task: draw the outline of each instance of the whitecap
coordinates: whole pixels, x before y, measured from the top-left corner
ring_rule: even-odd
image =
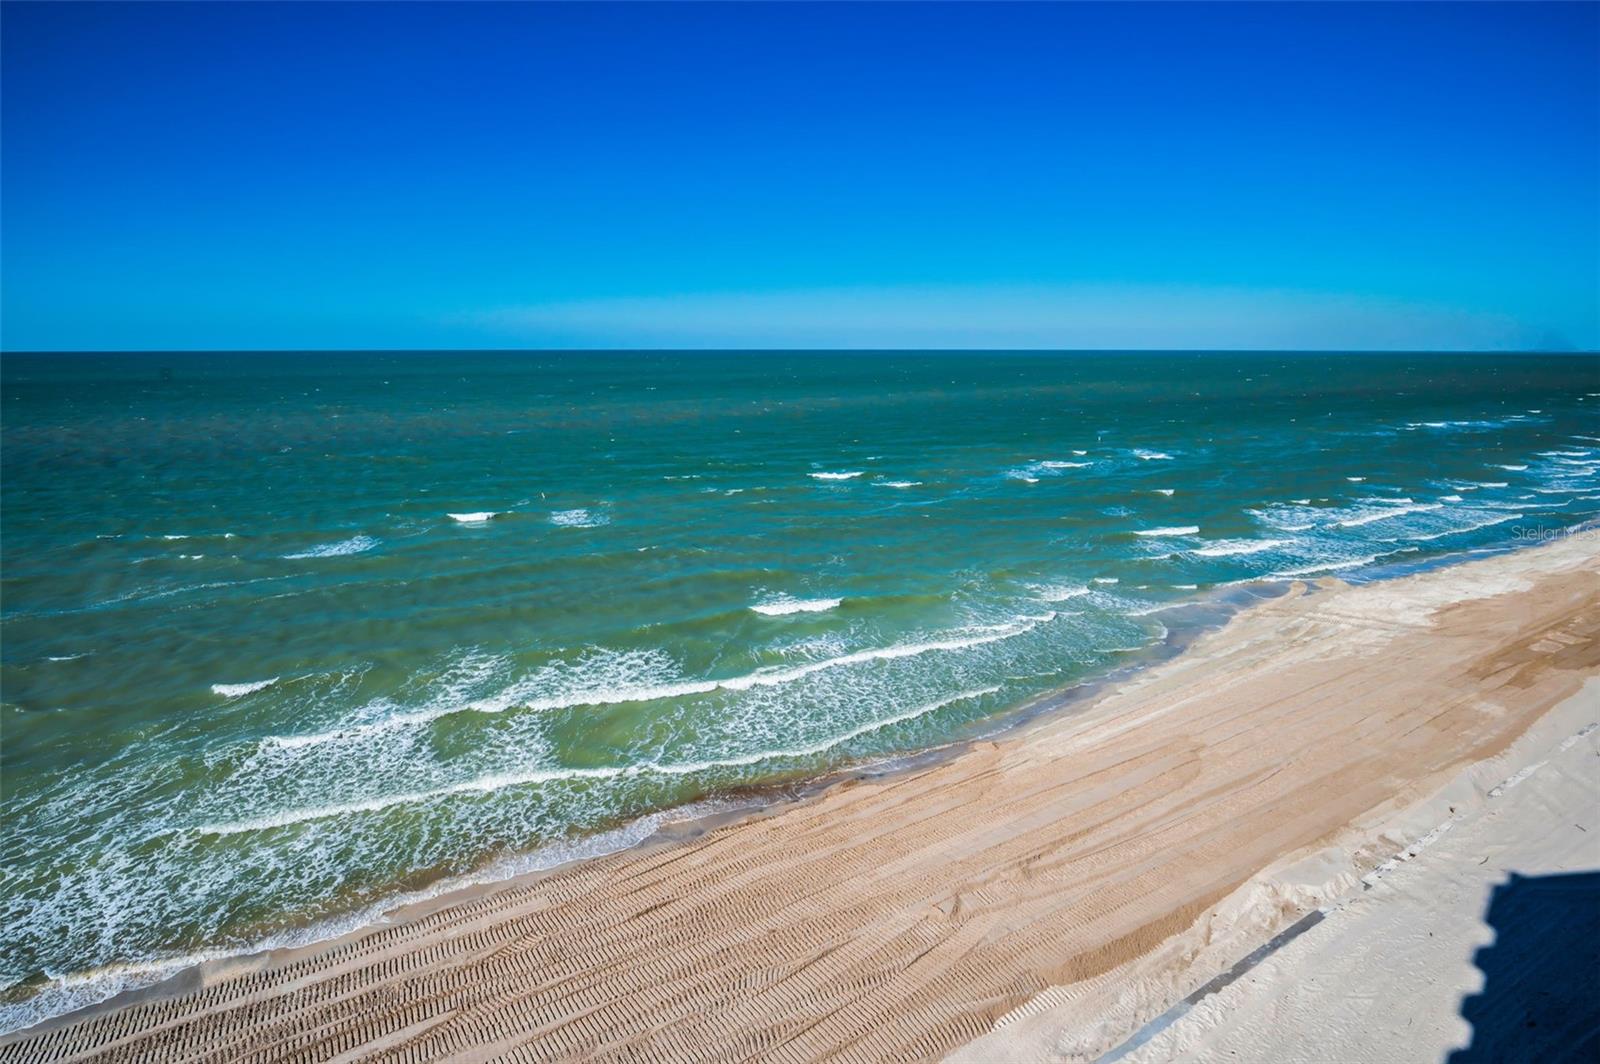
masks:
[[[1267,539],[1265,540],[1222,540],[1194,550],[1193,554],[1210,557],[1218,557],[1251,554],[1269,550],[1282,546],[1290,541],[1279,539]]]
[[[1155,493],[1171,497],[1174,493],[1174,489],[1167,489],[1159,488],[1157,489],[1150,489]]]
[[[563,511],[553,511],[549,518],[551,524],[561,527],[570,527],[589,528],[609,524],[609,517],[603,514],[597,514],[587,509],[577,508]]]
[[[215,694],[228,699],[237,698],[269,687],[277,682],[279,678],[275,676],[265,680],[233,684],[212,684],[211,691]]]
[[[1041,600],[1048,602],[1057,602],[1064,601],[1090,593],[1088,586],[1078,585],[1061,584],[1059,585],[1039,585],[1034,588]]]
[[[1377,561],[1378,555],[1371,555],[1360,558],[1341,561],[1326,562],[1299,568],[1282,570],[1272,573],[1272,577],[1294,577],[1329,571],[1342,570],[1367,565]]]
[[[1093,463],[1083,462],[1077,462],[1058,460],[1045,460],[1037,463],[1038,468],[1049,470],[1073,468],[1083,468],[1091,466]]]
[[[1172,455],[1158,451],[1135,448],[1132,452],[1136,457],[1142,460],[1172,460]]]
[[[1337,526],[1342,527],[1357,527],[1414,513],[1440,509],[1443,505],[1436,503],[1431,504],[1403,505],[1387,510],[1364,514],[1359,516],[1338,521]]]
[[[485,523],[500,515],[501,512],[491,511],[481,511],[481,512],[447,513],[448,517],[459,523],[468,524],[478,524]]]
[[[782,616],[797,613],[823,612],[834,609],[844,601],[839,598],[799,599],[783,597],[768,602],[752,605],[750,609],[765,616]]]
[[[1511,471],[1525,471],[1528,467],[1527,465],[1507,464],[1491,464],[1491,467]]]
[[[920,486],[922,482],[918,481],[911,481],[897,480],[895,481],[883,480],[873,482],[877,485],[885,487],[902,489]]]
[[[365,535],[358,535],[345,540],[313,547],[303,551],[286,554],[281,557],[291,560],[343,556],[364,552],[378,545],[378,539]]]
[[[1113,585],[1118,583],[1120,579],[1113,577],[1095,577],[1091,582],[1100,584]]]
[[[772,667],[737,676],[716,679],[646,682],[617,687],[582,688],[543,695],[534,694],[516,684],[502,695],[461,704],[443,704],[401,714],[380,721],[304,735],[271,736],[261,741],[264,748],[296,748],[365,736],[465,712],[496,714],[514,708],[542,712],[589,706],[618,705],[708,694],[719,690],[740,691],[779,686],[823,671],[881,660],[893,660],[933,653],[960,650],[1014,638],[1056,618],[1055,612],[1037,616],[1023,616],[1008,624],[977,626],[962,630],[963,634],[916,643],[905,643],[858,651],[791,666]]]
[[[1367,478],[1363,476],[1347,476],[1345,479],[1350,482],[1364,482]]]
[[[1408,540],[1429,541],[1477,530],[1524,517],[1523,513],[1508,513],[1475,523],[1448,529],[1432,534],[1407,536]]]
[[[399,805],[417,804],[461,794],[492,793],[509,787],[566,780],[609,779],[651,774],[688,775],[725,767],[742,767],[772,760],[801,758],[827,752],[855,738],[925,715],[956,702],[997,693],[999,685],[959,692],[945,698],[880,720],[871,721],[816,743],[795,747],[764,750],[729,757],[693,762],[643,762],[635,765],[588,768],[543,768],[507,773],[494,773],[432,789],[390,794],[360,801],[290,809],[260,817],[231,822],[195,825],[193,832],[205,835],[225,835],[274,829],[312,821],[380,811]]]
[[[848,471],[846,472],[811,472],[807,474],[811,478],[828,481],[841,481],[863,476],[865,471]]]
[[[1446,495],[1440,496],[1440,501],[1447,502],[1459,502],[1463,501],[1463,496],[1456,494]]]
[[[1198,533],[1199,526],[1175,526],[1141,530],[1134,530],[1133,535],[1151,537],[1159,537],[1192,535]]]

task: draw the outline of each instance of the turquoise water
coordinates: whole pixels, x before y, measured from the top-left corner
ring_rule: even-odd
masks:
[[[1249,580],[1341,573],[1527,542],[1600,513],[1600,361],[1576,356],[861,354],[427,354],[8,356],[3,363],[3,856],[0,860],[0,1026],[13,1027],[204,957],[328,933],[403,895],[622,844],[651,830],[658,811],[969,736],[1029,697],[1106,674],[1163,641],[1172,609]]]

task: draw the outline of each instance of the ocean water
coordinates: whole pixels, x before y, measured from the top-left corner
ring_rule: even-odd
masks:
[[[754,788],[980,735],[1013,707],[1147,657],[1181,610],[1259,581],[1372,572],[1534,542],[1600,514],[1600,361],[1588,356],[1106,354],[404,354],[8,355],[0,366],[3,619],[0,623],[0,1028],[14,1028],[205,958],[317,937],[368,919],[395,899],[624,845],[681,807],[712,808]]]

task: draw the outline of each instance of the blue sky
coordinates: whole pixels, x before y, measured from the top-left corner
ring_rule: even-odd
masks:
[[[7,350],[486,347],[867,346],[1457,348],[1600,347],[1600,7],[1592,4],[972,5],[4,4],[1,341]]]

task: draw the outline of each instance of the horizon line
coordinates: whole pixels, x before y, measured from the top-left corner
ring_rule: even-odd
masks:
[[[733,346],[725,347],[305,347],[283,348],[57,348],[0,350],[0,357],[61,355],[230,354],[647,354],[673,353],[692,354],[917,354],[940,355],[973,354],[1322,354],[1379,355],[1432,354],[1465,355],[1600,355],[1600,349],[1566,348],[1537,349],[1471,348],[1354,348],[1350,347],[1236,348],[1213,348],[973,347],[767,347]]]

